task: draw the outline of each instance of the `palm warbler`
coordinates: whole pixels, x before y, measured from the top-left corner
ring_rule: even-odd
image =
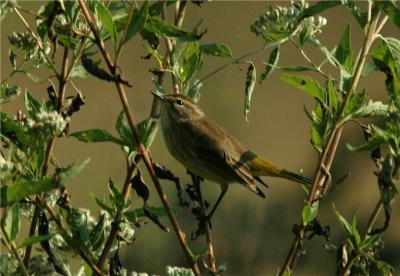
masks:
[[[161,100],[161,125],[164,138],[168,149],[172,156],[185,166],[191,172],[204,178],[220,184],[221,188],[221,193],[218,198],[208,217],[210,218],[215,211],[231,183],[239,183],[251,190],[261,197],[265,198],[264,194],[255,183],[255,179],[264,185],[259,176],[266,176],[281,177],[304,184],[309,184],[310,180],[301,176],[281,168],[269,162],[250,151],[228,132],[211,119],[207,117],[200,107],[189,98],[185,96],[176,94],[164,95],[152,93]]]

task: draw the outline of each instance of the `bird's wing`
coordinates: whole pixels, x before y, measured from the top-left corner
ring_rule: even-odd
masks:
[[[254,158],[256,156],[249,151],[234,137],[216,123],[209,119],[205,120],[200,120],[196,129],[201,131],[200,135],[196,135],[194,139],[197,140],[196,145],[200,150],[199,154],[206,158],[211,156],[215,159],[212,160],[214,164],[220,164],[218,169],[228,170],[230,174],[235,176],[236,181],[243,185],[265,199],[264,193],[258,188],[254,182],[254,178],[249,167],[246,163],[250,158]]]

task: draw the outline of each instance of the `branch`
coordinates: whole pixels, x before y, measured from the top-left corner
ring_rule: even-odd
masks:
[[[191,173],[192,180],[196,190],[198,196],[198,200],[200,204],[200,208],[202,215],[202,217],[206,220],[205,223],[205,233],[208,251],[207,253],[208,257],[208,264],[210,269],[213,274],[217,275],[216,262],[214,254],[212,239],[212,235],[210,227],[210,223],[208,220],[207,213],[205,205],[205,202],[201,192],[200,182],[199,177]]]
[[[372,22],[370,22],[358,61],[357,61],[354,75],[349,90],[345,96],[336,120],[321,154],[313,176],[312,187],[307,197],[306,204],[311,204],[318,199],[318,188],[324,185],[325,179],[325,175],[322,174],[322,171],[329,171],[332,164],[343,129],[341,122],[345,108],[350,98],[350,96],[355,90],[359,81],[363,67],[367,57],[370,47],[376,36],[376,27],[378,16],[376,15]],[[293,269],[296,258],[302,246],[305,232],[305,224],[301,218],[300,228],[292,244],[279,275],[284,275],[286,271],[290,271]]]
[[[170,207],[166,196],[156,175],[147,151],[140,141],[140,137],[138,129],[137,130],[135,119],[129,105],[124,88],[121,83],[115,82],[116,87],[125,113],[132,132],[136,141],[139,145],[137,150],[143,160],[153,182],[169,218],[177,235],[179,241],[188,262],[196,275],[200,275],[200,271],[195,259],[185,240],[184,234],[179,225]],[[89,11],[86,6],[83,0],[78,1],[84,16],[92,31],[96,42],[111,73],[115,76],[117,67],[112,61],[101,38],[94,22],[93,21]],[[129,188],[130,184],[125,184],[123,189],[125,197],[129,193],[130,189]]]
[[[65,93],[65,89],[68,76],[67,74],[68,64],[68,57],[69,51],[67,47],[64,48],[64,53],[63,57],[61,74],[58,78],[59,84],[59,90],[56,109],[60,114],[62,107],[63,101]],[[52,135],[48,141],[46,149],[44,162],[41,173],[41,178],[47,175],[49,165],[56,138],[56,135]],[[33,236],[35,233],[39,219],[39,217],[41,210],[41,203],[36,205],[34,210],[34,214],[32,220],[29,232],[29,237]],[[26,248],[24,258],[24,263],[27,268],[29,268],[29,263],[32,250],[32,245],[28,245]],[[42,197],[40,194],[35,197],[38,199]]]

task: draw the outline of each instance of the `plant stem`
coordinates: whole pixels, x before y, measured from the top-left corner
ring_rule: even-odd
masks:
[[[210,269],[213,274],[217,275],[216,262],[214,254],[212,238],[212,235],[209,222],[207,219],[207,213],[205,205],[204,199],[201,192],[200,181],[198,180],[196,175],[192,175],[193,183],[194,184],[199,198],[198,199],[200,203],[201,212],[203,217],[206,218],[205,227],[205,233],[208,251],[207,253],[208,257],[208,264]]]
[[[28,270],[20,256],[18,252],[14,242],[12,241],[8,235],[7,231],[4,228],[3,222],[1,225],[1,231],[4,238],[2,240],[8,249],[11,253],[16,258],[19,263],[22,270],[23,275],[28,276],[29,276]]]
[[[167,67],[171,68],[173,67],[172,54],[173,48],[173,44],[171,40],[167,37],[165,37],[166,51],[166,59]],[[161,0],[161,17],[163,21],[167,22],[167,4],[166,0]],[[174,74],[172,73],[171,72],[172,84],[173,86],[173,90],[175,94],[179,94],[180,92],[179,86],[177,82],[177,80]]]
[[[59,81],[59,90],[56,109],[60,114],[62,107],[63,101],[65,93],[65,89],[67,80],[67,73],[69,58],[68,60],[69,51],[65,46],[62,64],[61,74],[58,79]],[[49,165],[51,157],[55,142],[56,136],[52,135],[49,140],[47,144],[44,161],[41,173],[41,178],[47,175]],[[33,236],[35,233],[41,210],[41,204],[35,206],[34,213],[31,224],[29,232],[29,237]],[[26,248],[24,258],[24,263],[27,268],[29,268],[29,262],[32,250],[32,245],[28,245]],[[42,194],[40,194],[35,197],[38,199],[42,197]]]
[[[306,204],[310,205],[318,198],[318,188],[324,185],[325,179],[325,175],[322,174],[322,171],[329,171],[332,164],[343,129],[341,122],[345,108],[350,98],[350,96],[355,90],[361,75],[362,69],[366,60],[370,47],[376,36],[375,30],[378,18],[377,14],[369,24],[367,32],[359,58],[357,62],[355,72],[349,90],[345,96],[342,104],[338,113],[337,118],[325,144],[313,176],[312,187],[307,197]],[[280,275],[284,275],[285,271],[292,271],[298,253],[302,246],[305,232],[305,224],[301,218],[301,226],[292,244],[289,252],[285,260],[282,270],[280,271]]]
[[[80,256],[85,262],[92,270],[94,274],[100,275],[101,271],[97,265],[93,262],[93,256],[87,256],[87,254],[80,248],[79,248],[72,244],[69,244]],[[51,207],[46,203],[48,202],[42,202],[40,198],[37,201],[39,205],[39,203],[43,203],[44,207],[48,212],[53,221],[55,222],[59,230],[65,234],[65,235],[69,235],[67,231],[63,225],[61,220],[60,219],[55,213]]]
[[[196,275],[200,275],[200,271],[196,261],[185,240],[184,234],[179,225],[172,210],[169,205],[167,198],[156,175],[147,151],[142,143],[140,143],[140,137],[133,114],[130,108],[123,85],[119,82],[115,82],[116,87],[125,113],[132,132],[136,140],[139,145],[137,150],[144,162],[154,184],[165,209],[176,233],[181,246],[185,254],[187,260],[193,271]],[[79,4],[84,15],[94,35],[96,42],[111,73],[115,76],[117,67],[112,61],[108,53],[89,12],[83,0],[79,0]],[[131,190],[126,187],[130,184],[124,186],[125,196]]]
[[[17,7],[14,7],[13,9],[14,11],[18,16],[30,33],[36,42],[42,54],[45,59],[48,66],[50,67],[57,77],[58,78],[59,78],[59,74],[53,64],[49,57],[47,55],[40,40],[33,31],[25,19],[19,11]]]

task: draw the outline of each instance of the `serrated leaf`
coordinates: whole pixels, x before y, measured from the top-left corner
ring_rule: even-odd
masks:
[[[225,44],[211,43],[213,44],[204,44],[200,46],[200,50],[205,54],[214,56],[223,57],[232,57],[232,53],[229,47]]]
[[[125,145],[124,142],[119,139],[115,137],[105,130],[101,129],[91,129],[87,130],[78,132],[75,132],[69,135],[77,139],[82,142],[90,143],[95,142],[110,142],[121,145]]]
[[[310,222],[316,218],[318,211],[319,203],[320,202],[316,201],[311,205],[307,204],[303,207],[302,214],[302,218],[304,225],[306,225]]]
[[[278,63],[280,50],[279,45],[272,50],[267,63],[266,62],[266,67],[264,71],[261,75],[260,78],[259,83],[261,83],[265,80],[271,75],[274,70],[275,67]]]
[[[311,78],[306,76],[292,75],[286,75],[288,74],[281,76],[281,80],[289,84],[303,92],[317,99],[322,103],[326,105],[326,99],[324,91],[320,85],[318,81],[314,80]]]
[[[196,34],[187,32],[180,29],[173,25],[169,24],[166,22],[155,17],[150,17],[147,21],[145,25],[145,29],[149,31],[157,34],[161,36],[176,39],[183,41],[187,41],[187,42],[199,40],[201,38]]]
[[[82,65],[75,65],[72,69],[69,75],[70,78],[86,78],[88,76],[88,72],[86,71]]]
[[[96,2],[96,10],[100,20],[102,24],[109,34],[114,45],[116,45],[118,39],[118,35],[116,27],[112,18],[111,14],[107,8],[100,2]]]
[[[148,1],[145,1],[142,6],[140,10],[135,10],[131,20],[128,24],[129,24],[127,30],[125,40],[123,43],[125,43],[130,39],[137,33],[142,31],[144,27],[148,17],[148,10],[149,12],[148,5]]]
[[[46,235],[31,236],[26,238],[25,238],[19,243],[18,248],[21,248],[32,245],[39,242],[46,241],[50,240],[54,235],[55,234],[48,234]]]
[[[11,241],[14,241],[17,237],[20,230],[20,226],[21,222],[20,219],[21,213],[19,203],[15,203],[8,209],[5,220],[5,229]]]
[[[256,81],[256,70],[254,65],[252,62],[248,62],[249,66],[246,74],[245,93],[245,99],[244,112],[245,118],[248,122],[248,115],[250,111],[251,102],[251,98],[253,93]]]

